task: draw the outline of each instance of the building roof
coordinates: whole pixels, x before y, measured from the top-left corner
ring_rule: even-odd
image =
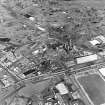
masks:
[[[79,64],[89,62],[94,61],[98,59],[98,55],[94,54],[93,55],[85,56],[86,57],[82,57],[75,59],[77,60],[77,64]]]
[[[56,87],[59,91],[61,95],[68,94],[69,92],[67,88],[64,84],[65,83],[60,82],[62,83],[57,84]]]

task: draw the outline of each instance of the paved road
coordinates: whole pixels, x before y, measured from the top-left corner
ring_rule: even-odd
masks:
[[[101,63],[86,67],[80,68],[81,69],[76,69],[72,70],[74,69],[71,70],[71,69],[64,71],[56,73],[51,74],[47,74],[43,75],[30,78],[20,81],[19,82],[14,85],[16,86],[12,86],[7,89],[9,91],[3,92],[5,93],[0,92],[0,101],[1,101],[9,97],[15,93],[22,88],[25,87],[26,82],[27,83],[29,83],[33,81],[35,82],[33,83],[37,82],[36,83],[46,79],[53,78],[51,77],[57,76],[61,74],[65,74],[63,73],[67,72],[67,74],[71,74],[76,72],[80,72],[86,70],[91,70],[93,68],[100,68],[101,65],[101,67],[104,66],[105,68],[105,62],[101,62]]]

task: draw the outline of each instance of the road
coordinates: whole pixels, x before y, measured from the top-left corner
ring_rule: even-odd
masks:
[[[65,72],[70,75],[74,73],[79,72],[86,70],[90,70],[96,68],[100,68],[101,65],[101,67],[104,66],[105,68],[105,62],[100,62],[100,63],[90,66],[85,67],[78,69],[72,70],[74,69],[68,68],[70,69],[61,72],[50,74],[48,74],[37,76],[30,78],[22,80],[18,82],[13,86],[11,86],[6,90],[9,90],[3,93],[1,91],[0,96],[0,102],[4,100],[14,94],[18,91],[24,87],[26,86],[24,85],[33,81],[35,82],[33,83],[37,82],[36,83],[47,79],[52,78],[55,76],[57,76],[65,73]]]

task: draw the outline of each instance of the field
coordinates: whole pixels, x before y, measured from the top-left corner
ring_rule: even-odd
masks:
[[[79,76],[78,80],[82,87],[88,95],[91,100],[92,101],[94,105],[100,105],[105,104],[105,84],[104,80],[99,76],[101,75],[95,74],[91,74],[91,75],[80,77]]]
[[[105,0],[75,0],[75,2],[79,2],[87,6],[91,6],[97,8],[97,9],[101,9],[105,8]]]
[[[40,94],[40,92],[42,92],[49,84],[50,80],[44,80],[46,81],[42,81],[35,84],[30,83],[26,84],[26,87],[25,87],[19,91],[19,95],[23,95],[24,96],[29,97],[34,94]]]

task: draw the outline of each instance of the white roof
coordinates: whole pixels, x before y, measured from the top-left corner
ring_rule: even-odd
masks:
[[[63,83],[60,83],[56,85],[56,87],[60,93],[61,95],[66,94],[70,93],[69,92],[67,88]]]
[[[101,68],[100,70],[99,68],[100,73],[104,76],[105,76],[105,68]]]
[[[103,43],[105,43],[105,37],[101,35],[99,36],[97,36],[96,39],[98,39],[102,40]]]
[[[35,21],[35,18],[33,17],[29,17],[29,20],[34,21]]]
[[[37,55],[39,52],[39,50],[36,50],[32,52],[33,55]]]
[[[91,44],[95,46],[96,44],[100,44],[101,43],[97,40],[88,41],[91,43]]]
[[[46,29],[39,26],[37,26],[38,29],[42,31],[46,31]]]
[[[94,61],[98,59],[98,56],[95,54],[87,56],[84,57],[82,57],[75,59],[77,60],[77,64],[79,64],[89,62]]]

